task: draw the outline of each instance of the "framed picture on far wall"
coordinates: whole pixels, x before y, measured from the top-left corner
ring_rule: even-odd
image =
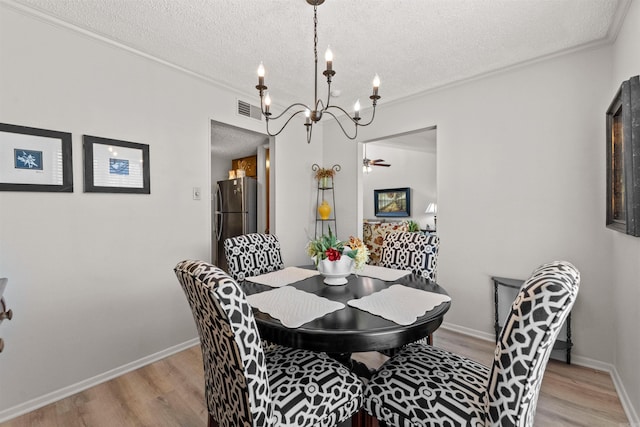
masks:
[[[104,138],[93,136],[83,135],[84,159],[84,192],[121,193],[127,193],[150,194],[150,180],[149,145]]]
[[[0,123],[0,191],[69,192],[73,192],[72,145],[72,138],[71,133]]]
[[[374,209],[376,217],[410,217],[410,204],[411,200],[409,187],[404,188],[380,189],[374,190]]]

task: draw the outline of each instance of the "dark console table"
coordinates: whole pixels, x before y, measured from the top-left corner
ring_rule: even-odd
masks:
[[[494,285],[494,309],[495,316],[494,320],[495,338],[497,342],[502,326],[500,323],[499,314],[499,294],[498,290],[500,286],[515,289],[519,289],[525,281],[516,279],[499,277],[492,277]],[[568,315],[566,322],[566,335],[565,340],[557,339],[554,345],[554,350],[564,350],[566,353],[566,363],[571,364],[571,350],[573,345],[571,333],[571,311]]]

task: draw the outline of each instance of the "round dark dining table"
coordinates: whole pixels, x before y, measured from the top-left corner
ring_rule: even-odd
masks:
[[[428,291],[447,295],[446,291],[436,283],[419,276],[411,274],[394,281],[387,281],[352,274],[347,278],[348,283],[344,285],[334,286],[324,284],[322,275],[317,275],[288,285],[319,296],[345,304],[345,308],[308,322],[296,328],[286,327],[277,319],[254,308],[253,312],[262,339],[288,347],[339,354],[343,354],[394,349],[428,336],[441,325],[444,315],[450,308],[450,302],[445,302],[428,311],[410,325],[401,325],[381,317],[348,305],[349,300],[361,298],[397,284]],[[274,289],[274,288],[244,280],[242,286],[246,294],[249,295]]]

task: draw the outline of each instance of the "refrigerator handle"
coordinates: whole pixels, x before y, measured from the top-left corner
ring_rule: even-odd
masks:
[[[216,240],[219,241],[222,233],[223,223],[223,217],[220,211],[221,204],[222,204],[220,187],[219,184],[216,184],[216,192],[215,196],[216,200],[216,205],[217,227],[216,232],[217,236]]]
[[[217,237],[217,241],[219,241],[222,233],[223,226],[223,217],[221,213],[219,211],[217,214],[218,218]]]

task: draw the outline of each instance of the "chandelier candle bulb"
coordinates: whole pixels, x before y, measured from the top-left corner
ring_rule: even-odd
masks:
[[[261,87],[265,86],[264,85],[264,79],[265,71],[264,66],[262,61],[259,65],[257,72],[258,74],[259,80],[258,85]]]
[[[326,66],[327,71],[331,71],[332,69],[333,54],[329,46],[327,49],[325,53]]]
[[[359,115],[360,108],[361,108],[359,100],[358,99],[354,105],[354,119],[358,119],[360,118]]]
[[[264,103],[265,107],[265,115],[268,115],[271,103],[271,98],[269,94],[267,93],[265,97]]]
[[[306,120],[305,124],[310,124],[310,111],[309,109],[305,109],[305,114]]]
[[[373,80],[373,95],[376,96],[378,95],[378,90],[380,83],[380,79],[378,75],[376,74]]]

